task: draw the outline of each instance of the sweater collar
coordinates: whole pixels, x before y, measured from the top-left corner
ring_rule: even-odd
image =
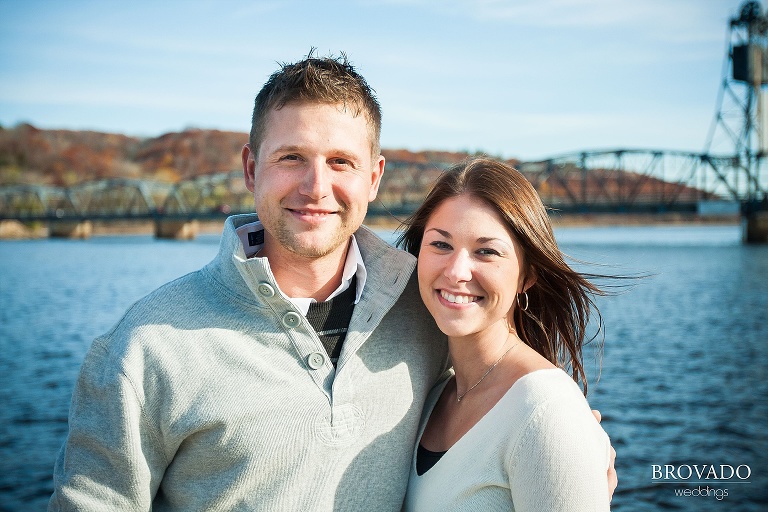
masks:
[[[249,255],[256,254],[263,244],[263,231],[259,236],[259,230],[237,229],[258,222],[257,214],[244,214],[227,217],[221,239],[219,254],[209,267],[218,276],[218,280],[238,294],[251,300],[258,295],[256,288],[261,281],[276,283],[266,258],[249,258]],[[356,303],[372,292],[365,293],[365,283],[398,283],[394,286],[385,285],[377,289],[378,294],[392,295],[391,300],[399,296],[408,278],[415,267],[416,260],[412,255],[394,248],[366,227],[362,226],[354,233],[356,250],[354,273],[349,275],[357,275]],[[359,270],[361,265],[366,271],[362,284]],[[232,261],[235,265],[227,265],[226,261]]]

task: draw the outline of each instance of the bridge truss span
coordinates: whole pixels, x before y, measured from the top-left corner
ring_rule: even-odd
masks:
[[[545,204],[555,209],[567,212],[634,212],[657,213],[677,211],[697,211],[701,203],[711,201],[738,203],[745,200],[755,183],[745,179],[743,183],[739,182],[739,158],[678,151],[669,151],[650,149],[613,149],[575,152],[539,161],[519,163],[518,167],[535,186]]]
[[[232,171],[228,172],[202,175],[176,183],[169,191],[159,211],[163,216],[184,218],[219,217],[237,213],[249,213],[253,211],[253,197],[244,184],[243,171]]]
[[[172,185],[166,183],[147,180],[127,179],[111,179],[86,182],[70,188],[76,209],[71,216],[79,216],[85,219],[94,220],[99,219],[103,220],[133,218],[141,218],[148,219],[154,217],[157,211],[157,205],[163,203]]]
[[[517,167],[532,183],[547,206],[564,213],[640,213],[695,212],[702,202],[743,203],[749,200],[757,189],[765,198],[766,172],[745,177],[738,158],[686,152],[638,149],[615,149],[567,153],[546,160],[518,163]],[[253,197],[245,186],[241,170],[197,176],[174,184],[146,180],[112,179],[88,182],[65,188],[59,187],[17,185],[0,188],[0,216],[5,219],[28,220],[82,219],[101,220],[166,218],[175,220],[218,219],[231,214],[253,212]],[[439,176],[450,164],[388,161],[377,200],[368,210],[371,215],[407,215],[418,206]]]

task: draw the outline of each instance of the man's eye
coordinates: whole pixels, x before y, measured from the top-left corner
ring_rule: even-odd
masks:
[[[293,161],[299,160],[299,156],[294,154],[288,154],[290,155],[285,155],[280,158],[280,160],[286,161],[284,160]]]
[[[352,164],[347,160],[342,158],[341,158],[331,159],[330,163],[335,166],[348,166]]]

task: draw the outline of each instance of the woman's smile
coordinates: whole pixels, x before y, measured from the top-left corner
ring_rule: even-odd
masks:
[[[458,293],[451,293],[444,290],[437,290],[443,300],[451,304],[467,304],[477,302],[483,298],[478,296]]]

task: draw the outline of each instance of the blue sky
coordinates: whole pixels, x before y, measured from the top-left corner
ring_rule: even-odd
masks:
[[[320,54],[344,52],[377,92],[383,108],[382,146],[392,148],[484,151],[496,155],[531,160],[584,149],[643,148],[701,151],[714,115],[725,53],[728,18],[737,15],[741,0],[512,0],[206,1],[84,1],[0,0],[0,124],[8,127],[24,121],[43,128],[89,129],[150,137],[191,127],[248,131],[253,97],[279,63],[299,60],[314,46]]]

